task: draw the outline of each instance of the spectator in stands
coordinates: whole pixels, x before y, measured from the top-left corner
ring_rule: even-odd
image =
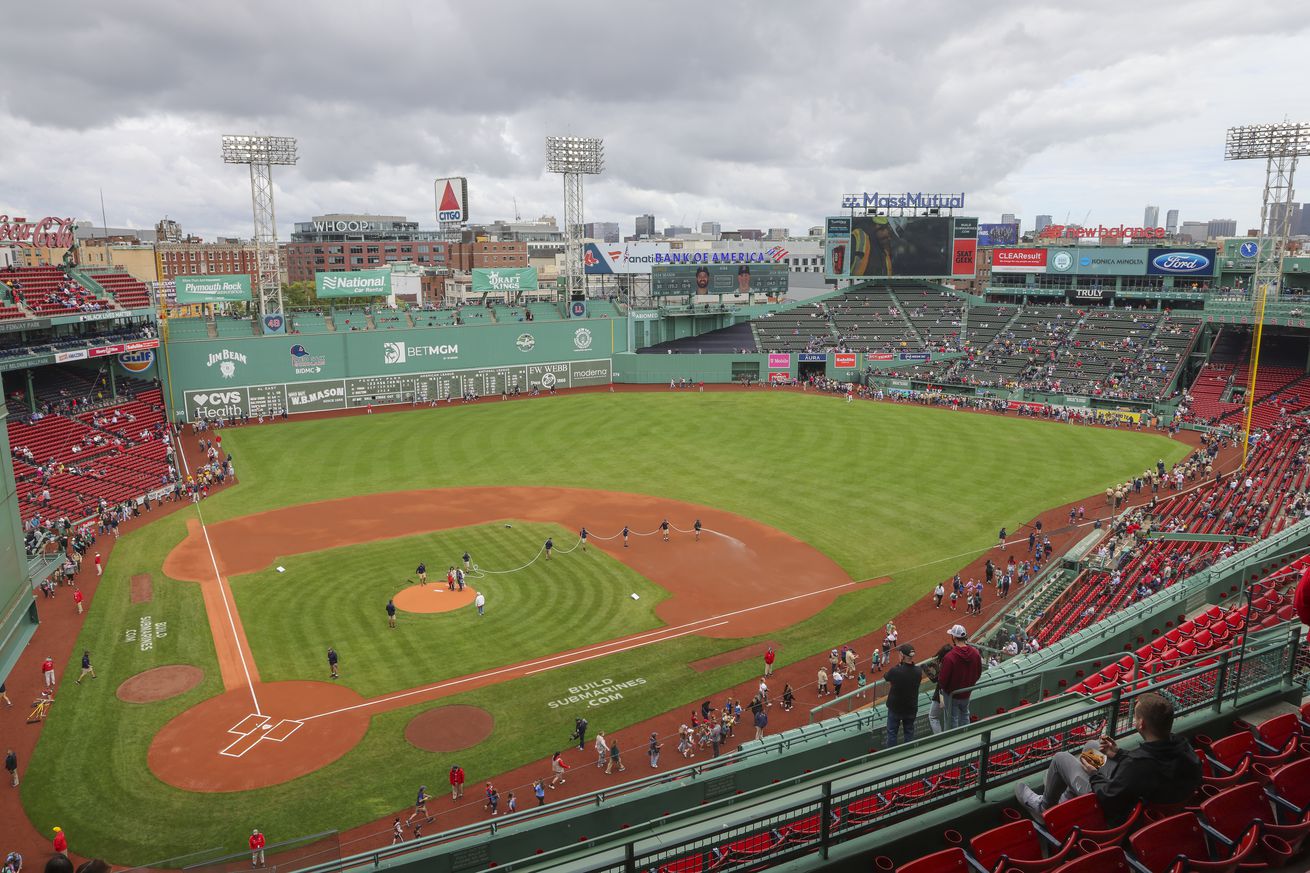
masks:
[[[948,633],[951,639],[951,648],[942,659],[938,682],[938,688],[942,696],[945,709],[947,728],[967,726],[970,720],[969,706],[970,690],[978,681],[982,672],[982,660],[979,651],[967,642],[968,632],[963,626],[958,624],[951,627]]]
[[[1187,740],[1172,733],[1174,711],[1172,703],[1158,693],[1151,692],[1139,696],[1134,708],[1133,723],[1144,742],[1132,752],[1122,751],[1111,737],[1102,737],[1098,743],[1092,740],[1078,757],[1071,752],[1057,752],[1048,766],[1042,795],[1021,782],[1015,786],[1016,799],[1035,815],[1059,802],[1094,792],[1109,825],[1114,826],[1123,822],[1137,803],[1173,804],[1188,801],[1200,787],[1202,776],[1200,761]]]
[[[887,726],[886,747],[891,748],[897,744],[897,733],[903,730],[905,743],[913,741],[917,716],[918,697],[923,675],[922,669],[914,663],[915,650],[909,643],[899,647],[900,663],[887,672],[886,677],[889,687],[887,702]]]

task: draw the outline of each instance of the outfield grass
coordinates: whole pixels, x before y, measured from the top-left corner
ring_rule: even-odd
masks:
[[[1040,510],[1094,494],[1162,459],[1171,463],[1186,447],[1159,436],[886,404],[844,404],[832,398],[760,391],[699,394],[596,394],[224,430],[224,447],[233,452],[241,484],[205,502],[207,521],[356,493],[467,485],[553,485],[631,491],[710,505],[759,519],[817,546],[858,578],[891,575],[894,582],[843,596],[824,612],[775,635],[787,663],[866,633],[927,592],[932,583],[992,545],[1001,524],[1013,529]],[[421,753],[403,740],[404,725],[419,711],[454,703],[481,705],[494,712],[498,729],[491,738],[457,756],[473,782],[543,757],[563,745],[575,713],[548,706],[572,685],[602,679],[646,678],[641,690],[589,713],[593,727],[616,730],[754,676],[757,664],[743,661],[698,674],[686,664],[747,643],[690,636],[376,716],[360,745],[330,766],[284,785],[239,794],[201,795],[174,790],[150,775],[144,758],[152,735],[173,716],[221,688],[197,585],[163,579],[162,558],[184,537],[187,511],[121,539],[75,649],[92,648],[101,680],[62,693],[20,790],[36,827],[65,826],[78,853],[136,865],[213,846],[240,847],[255,824],[275,839],[360,824],[406,805],[419,782],[440,785],[453,757]],[[380,543],[282,559],[294,578],[251,574],[236,582],[238,604],[264,679],[321,676],[321,636],[377,648],[360,658],[342,652],[349,682],[365,694],[385,684],[358,662],[406,656],[409,626],[439,628],[452,616],[402,617],[407,629],[385,636],[382,607],[393,583],[364,572]],[[141,670],[162,663],[194,663],[206,669],[206,683],[178,699],[142,706],[123,704],[112,695],[117,683]],[[147,612],[170,627],[149,654],[119,640]],[[596,578],[617,578],[637,592],[651,587],[618,562],[588,553]],[[129,577],[141,571],[155,574],[155,601],[138,607],[129,604]],[[301,571],[350,598],[305,595]],[[507,645],[521,646],[544,623],[538,611]],[[489,598],[489,622],[502,600],[527,594],[506,589]],[[652,618],[629,612],[609,618],[639,626]],[[524,542],[529,557],[542,539],[539,530]],[[508,541],[477,548],[518,553]],[[596,626],[583,631],[608,636],[620,628]],[[446,669],[435,657],[424,680]],[[403,545],[405,571],[416,563]],[[492,536],[480,527],[466,535]]]
[[[577,538],[561,527],[517,522],[510,528],[494,524],[372,542],[280,558],[263,571],[233,578],[232,587],[241,616],[279,616],[278,621],[243,621],[263,681],[323,679],[326,673],[325,648],[331,644],[341,656],[341,681],[366,698],[543,656],[661,626],[653,610],[669,593],[598,549],[557,554],[548,565],[543,558],[517,572],[470,579],[469,583],[487,597],[486,614],[479,619],[473,606],[452,612],[428,614],[400,613],[395,631],[387,628],[384,606],[422,556],[443,556],[456,560],[466,549],[477,556],[481,567],[509,569],[524,564],[550,535],[563,544]],[[429,558],[430,585],[444,585],[445,562]]]

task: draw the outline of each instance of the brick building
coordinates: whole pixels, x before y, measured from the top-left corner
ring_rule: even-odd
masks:
[[[475,268],[529,267],[528,245],[527,241],[493,241],[479,240],[472,242],[451,244],[449,265],[456,271],[467,272]]]
[[[251,277],[252,283],[257,281],[255,248],[252,242],[231,239],[212,242],[185,242],[157,243],[155,247],[160,280],[169,281],[180,275],[235,274],[245,274]]]

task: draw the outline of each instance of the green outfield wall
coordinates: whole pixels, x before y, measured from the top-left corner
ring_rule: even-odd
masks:
[[[275,415],[449,399],[471,391],[483,396],[511,389],[591,387],[612,382],[612,357],[629,349],[626,319],[602,319],[325,333],[318,334],[166,341],[160,373],[173,414],[184,419]]]
[[[0,479],[0,682],[4,681],[36,629],[37,617],[23,544],[23,536],[20,519],[20,505],[12,465],[5,461]],[[10,447],[5,426],[0,428],[0,456],[9,459]],[[5,411],[0,407],[0,425],[4,421]]]

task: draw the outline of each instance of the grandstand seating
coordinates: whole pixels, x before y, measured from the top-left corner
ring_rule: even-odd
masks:
[[[94,273],[91,278],[113,297],[119,305],[125,309],[147,308],[151,305],[149,290],[144,284],[125,272]]]
[[[763,352],[793,352],[826,350],[837,346],[837,338],[830,326],[825,308],[817,304],[811,304],[776,313],[752,322],[757,347]]]
[[[220,316],[215,318],[214,323],[218,337],[245,337],[255,335],[256,324],[254,319],[243,317]]]
[[[325,315],[319,311],[297,310],[289,313],[290,325],[289,329],[291,333],[325,333],[332,329]]]
[[[194,317],[178,317],[168,319],[168,329],[170,339],[206,339],[210,337],[208,320],[204,318]]]
[[[874,352],[918,351],[925,347],[919,335],[907,317],[904,308],[890,289],[884,287],[848,293],[830,298],[825,303],[838,339],[837,346],[845,350]]]
[[[21,302],[37,317],[47,317],[79,314],[91,311],[102,311],[114,308],[109,302],[100,298],[68,276],[60,268],[42,266],[9,269],[0,274],[0,281],[10,289],[14,300]]]

